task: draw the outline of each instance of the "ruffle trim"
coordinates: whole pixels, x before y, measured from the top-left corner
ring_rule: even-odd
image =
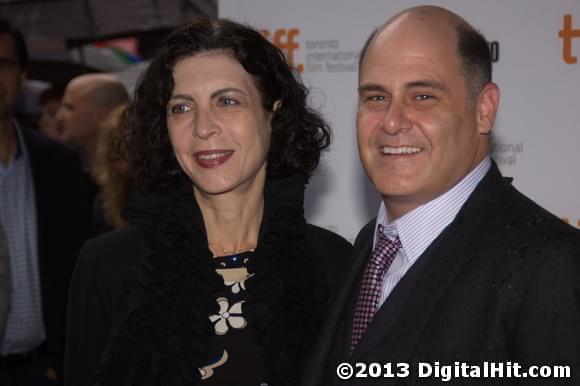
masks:
[[[264,347],[264,360],[270,373],[269,383],[273,385],[294,385],[299,383],[303,367],[321,320],[325,302],[329,296],[328,288],[320,279],[317,259],[310,256],[299,241],[305,238],[305,223],[303,212],[304,180],[299,183],[273,182],[265,192],[265,214],[255,255],[248,265],[248,271],[255,274],[245,282],[250,297],[244,310],[250,323],[257,331],[257,342]]]
[[[184,183],[183,187],[171,197],[161,194],[140,194],[131,198],[132,206],[125,213],[126,218],[140,227],[155,246],[150,254],[134,267],[122,325],[116,330],[99,366],[95,384],[101,386],[157,385],[170,386],[192,385],[199,383],[200,377],[198,369],[207,363],[213,331],[208,315],[218,313],[215,294],[224,284],[215,271],[200,211],[196,204],[190,184]],[[320,277],[317,259],[308,255],[301,242],[305,236],[305,224],[303,212],[304,177],[294,177],[283,179],[269,179],[266,186],[264,216],[256,251],[248,266],[248,272],[255,274],[246,282],[249,298],[244,307],[249,325],[257,329],[256,342],[264,347],[264,360],[269,370],[269,383],[276,386],[297,384],[310,347],[323,316],[324,306],[329,296],[328,289]]]
[[[124,320],[118,331],[113,331],[113,339],[100,364],[96,377],[98,385],[189,385],[197,383],[200,377],[196,364],[202,363],[206,360],[210,337],[213,331],[207,315],[218,310],[210,295],[223,285],[212,264],[210,253],[202,242],[205,238],[199,208],[194,203],[191,187],[185,186],[169,199],[159,194],[145,194],[134,197],[133,206],[126,211],[127,217],[142,229],[155,247],[149,255],[144,257],[139,265],[133,267],[133,282],[130,286]]]

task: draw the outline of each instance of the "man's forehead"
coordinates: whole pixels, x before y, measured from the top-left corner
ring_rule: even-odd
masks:
[[[415,23],[416,26],[421,24],[430,28],[434,28],[434,26],[455,29],[459,24],[468,24],[462,17],[444,8],[436,6],[416,6],[400,12],[389,19],[379,28],[379,31],[389,28],[393,28],[402,25],[410,23]]]
[[[371,46],[377,46],[401,44],[405,47],[426,46],[438,46],[456,47],[457,35],[455,26],[440,18],[423,18],[408,16],[402,16],[380,30],[374,40]]]
[[[361,73],[372,61],[374,67],[378,63],[397,63],[412,64],[421,63],[425,64],[444,63],[448,65],[458,63],[459,59],[457,49],[457,35],[453,26],[436,19],[432,21],[404,15],[392,22],[379,31],[371,43],[361,65]]]
[[[63,99],[67,101],[67,103],[74,103],[81,102],[89,96],[90,92],[90,86],[86,82],[78,81],[73,79],[66,88],[65,93]]]

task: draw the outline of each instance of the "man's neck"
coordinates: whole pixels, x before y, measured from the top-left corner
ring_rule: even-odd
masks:
[[[11,119],[6,119],[1,121],[0,122],[0,160],[4,166],[7,166],[10,161],[14,155],[17,149],[16,131],[13,123]]]

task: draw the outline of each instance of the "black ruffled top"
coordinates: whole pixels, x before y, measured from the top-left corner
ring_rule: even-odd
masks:
[[[132,282],[128,285],[127,304],[121,324],[113,329],[111,341],[102,357],[96,376],[96,384],[100,386],[141,385],[183,386],[201,383],[199,370],[209,359],[213,326],[207,316],[218,312],[216,295],[224,283],[215,270],[212,255],[207,246],[207,239],[200,210],[194,198],[191,183],[185,183],[174,195],[148,193],[135,195],[125,217],[144,232],[151,244],[143,258],[131,267]],[[263,349],[263,361],[268,373],[268,384],[277,386],[298,384],[309,351],[319,329],[330,295],[327,283],[320,276],[320,256],[314,256],[305,236],[308,229],[303,216],[303,197],[305,181],[302,177],[270,179],[266,183],[264,211],[257,247],[247,269],[252,276],[245,281],[248,297],[243,309],[248,323],[256,333],[255,340]]]

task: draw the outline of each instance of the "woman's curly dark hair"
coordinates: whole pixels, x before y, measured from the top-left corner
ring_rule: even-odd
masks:
[[[288,64],[282,51],[269,42],[257,31],[244,25],[225,19],[213,20],[202,18],[175,31],[169,36],[138,82],[133,99],[124,113],[122,124],[123,137],[119,144],[121,150],[125,155],[135,179],[143,187],[163,189],[174,185],[183,178],[183,174],[173,154],[166,124],[166,107],[174,87],[173,68],[178,61],[205,52],[224,51],[240,63],[246,71],[254,77],[261,96],[264,109],[273,112],[271,142],[267,162],[267,175],[281,177],[299,174],[309,177],[318,165],[321,151],[328,147],[330,142],[330,128],[322,117],[307,106],[308,91]],[[273,111],[277,101],[277,108]]]

